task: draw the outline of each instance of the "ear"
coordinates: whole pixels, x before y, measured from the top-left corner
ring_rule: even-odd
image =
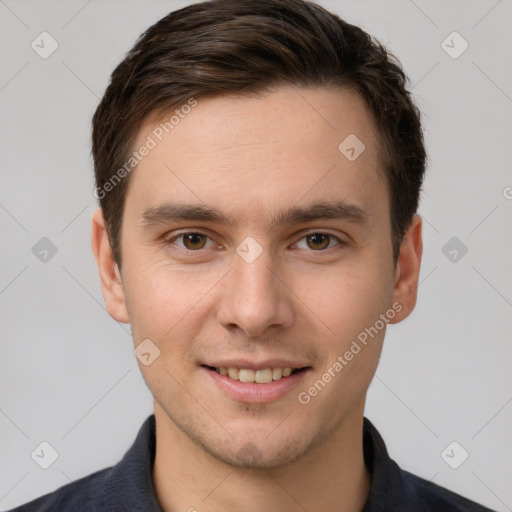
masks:
[[[98,268],[102,291],[108,313],[116,320],[123,323],[129,323],[129,318],[125,298],[121,275],[117,264],[115,261],[106,230],[102,209],[98,208],[94,213],[92,217],[91,236],[91,245]]]
[[[423,246],[422,241],[422,220],[420,216],[415,214],[401,244],[399,258],[395,274],[395,280],[393,290],[393,304],[398,302],[402,308],[389,323],[398,323],[407,317],[413,310],[416,304],[418,283]]]

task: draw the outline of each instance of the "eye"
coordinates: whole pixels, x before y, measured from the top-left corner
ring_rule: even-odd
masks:
[[[174,244],[178,240],[182,240],[182,244],[176,244],[181,248],[192,251],[196,251],[205,248],[209,238],[207,235],[197,232],[188,232],[186,233],[182,233],[173,237],[169,239],[165,240],[166,245],[170,245]]]
[[[337,237],[331,234],[325,233],[317,232],[315,233],[311,233],[302,238],[296,245],[296,247],[302,249],[307,248],[311,249],[315,251],[321,251],[330,248],[334,245],[342,245],[345,243]],[[305,240],[306,248],[303,244],[301,247],[302,240]],[[332,244],[333,240],[337,243]]]

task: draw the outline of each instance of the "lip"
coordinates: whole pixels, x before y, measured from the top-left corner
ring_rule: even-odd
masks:
[[[219,361],[203,363],[204,366],[209,366],[217,368],[225,367],[227,368],[231,367],[256,370],[279,367],[284,368],[288,368],[288,367],[296,369],[304,368],[310,366],[308,363],[298,361],[294,361],[281,358],[275,358],[273,359],[268,359],[255,362],[254,360],[250,361],[245,359],[226,359]]]
[[[281,398],[291,391],[301,383],[312,367],[303,368],[302,370],[282,379],[263,384],[259,383],[246,383],[232,379],[206,367],[201,365],[200,369],[205,372],[205,376],[213,381],[223,394],[235,401],[246,403],[267,403],[275,401]],[[242,366],[242,368],[249,368],[252,366]],[[252,365],[253,369],[257,369]]]

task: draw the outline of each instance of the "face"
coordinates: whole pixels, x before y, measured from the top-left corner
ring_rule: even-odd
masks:
[[[253,97],[227,96],[204,99],[160,141],[153,135],[159,121],[149,121],[141,128],[135,147],[141,147],[150,135],[158,143],[133,171],[126,199],[121,237],[122,265],[118,289],[102,280],[108,310],[117,320],[131,323],[135,346],[144,341],[151,365],[138,364],[155,401],[156,411],[216,459],[237,466],[280,467],[314,450],[355,417],[362,417],[366,392],[378,362],[387,323],[401,320],[413,307],[414,276],[404,285],[409,266],[400,278],[392,257],[388,190],[379,156],[375,124],[364,102],[354,91],[285,87]],[[103,266],[113,263],[104,246]]]

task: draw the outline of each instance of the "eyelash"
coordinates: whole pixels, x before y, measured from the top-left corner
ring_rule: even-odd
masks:
[[[173,236],[172,237],[163,239],[163,245],[166,247],[173,245],[176,240],[185,236],[186,235],[198,235],[212,240],[210,236],[199,231],[186,231]],[[308,237],[314,235],[326,235],[337,242],[335,246],[343,247],[348,244],[338,237],[330,233],[319,231],[313,231],[303,235],[299,240],[299,242]],[[207,246],[200,249],[193,250],[183,247],[177,246],[179,250],[183,251],[192,256],[208,248]],[[316,250],[310,249],[309,251],[313,253],[318,252],[316,253],[327,252],[334,247],[326,247],[328,248]],[[297,245],[298,242],[294,244]]]

